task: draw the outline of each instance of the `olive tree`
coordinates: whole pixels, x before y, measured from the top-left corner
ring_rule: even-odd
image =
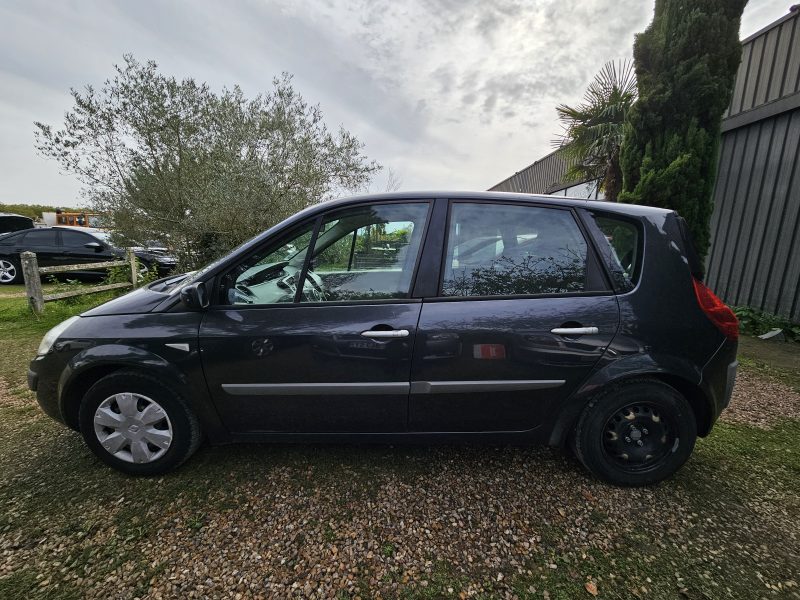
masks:
[[[291,76],[285,73],[273,80],[270,92],[248,99],[239,87],[213,92],[207,84],[162,74],[153,60],[142,64],[127,54],[122,65],[115,65],[115,74],[98,89],[70,90],[75,105],[65,114],[63,126],[57,129],[41,122],[35,122],[36,147],[43,156],[57,161],[64,172],[76,175],[84,185],[84,193],[93,209],[107,215],[116,233],[132,241],[159,239],[172,245],[185,269],[210,260],[302,208],[343,192],[365,189],[380,166],[363,155],[363,144],[346,130],[328,131],[319,105],[310,105],[293,89]]]

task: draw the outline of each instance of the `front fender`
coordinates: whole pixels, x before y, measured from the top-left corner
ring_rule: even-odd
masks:
[[[181,386],[187,386],[189,383],[185,373],[161,356],[145,349],[123,344],[103,344],[84,349],[70,359],[61,374],[58,384],[58,396],[63,400],[65,390],[83,373],[91,369],[103,366],[115,366],[121,368],[129,367],[146,370],[151,373],[157,373],[177,382]]]
[[[83,395],[97,379],[112,371],[128,368],[147,372],[177,388],[198,418],[207,437],[215,443],[228,441],[229,434],[222,424],[209,396],[196,348],[187,353],[180,350],[165,348],[165,356],[142,347],[121,343],[107,343],[87,347],[81,350],[68,361],[61,374],[58,383],[59,408],[67,423],[71,422],[68,415],[77,413],[77,407]],[[174,361],[169,355],[169,351],[175,353]]]

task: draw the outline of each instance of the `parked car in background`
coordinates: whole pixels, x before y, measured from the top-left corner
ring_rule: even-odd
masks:
[[[86,228],[56,227],[23,230],[0,237],[0,284],[22,283],[20,255],[24,250],[36,253],[39,266],[57,266],[118,260],[126,255],[125,250],[114,246],[107,232]],[[166,275],[175,269],[176,260],[167,254],[156,252],[152,252],[145,248],[138,248],[133,251],[140,262],[143,271],[155,268],[161,277]],[[69,277],[102,277],[106,275],[106,270],[88,269],[69,272]]]
[[[27,229],[34,227],[34,220],[28,217],[11,213],[0,213],[0,235],[11,232],[14,232]]]
[[[204,438],[214,443],[237,441],[450,441],[537,442],[569,447],[597,478],[619,485],[647,485],[673,475],[691,455],[697,436],[706,436],[730,399],[735,376],[738,324],[732,312],[702,282],[702,271],[681,218],[672,211],[640,206],[518,194],[441,192],[428,194],[389,194],[327,202],[308,208],[195,273],[163,279],[61,323],[44,337],[27,376],[44,412],[81,433],[90,449],[107,464],[130,474],[160,474],[185,462]]]

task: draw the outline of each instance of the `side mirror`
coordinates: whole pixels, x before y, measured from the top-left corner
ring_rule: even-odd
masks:
[[[210,304],[207,290],[205,284],[202,282],[197,282],[183,288],[180,293],[181,300],[188,308],[197,310],[207,308]]]
[[[88,242],[83,246],[89,249],[94,249],[95,252],[99,252],[103,249],[103,245],[101,243],[97,242]]]

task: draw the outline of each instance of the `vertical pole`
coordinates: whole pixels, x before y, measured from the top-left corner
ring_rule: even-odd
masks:
[[[35,253],[26,251],[20,254],[22,265],[23,276],[25,284],[26,295],[30,306],[35,314],[42,314],[44,305],[42,290],[37,258]]]
[[[138,288],[138,268],[137,261],[136,257],[132,248],[128,248],[128,252],[130,264],[131,274],[131,281],[133,288]]]

